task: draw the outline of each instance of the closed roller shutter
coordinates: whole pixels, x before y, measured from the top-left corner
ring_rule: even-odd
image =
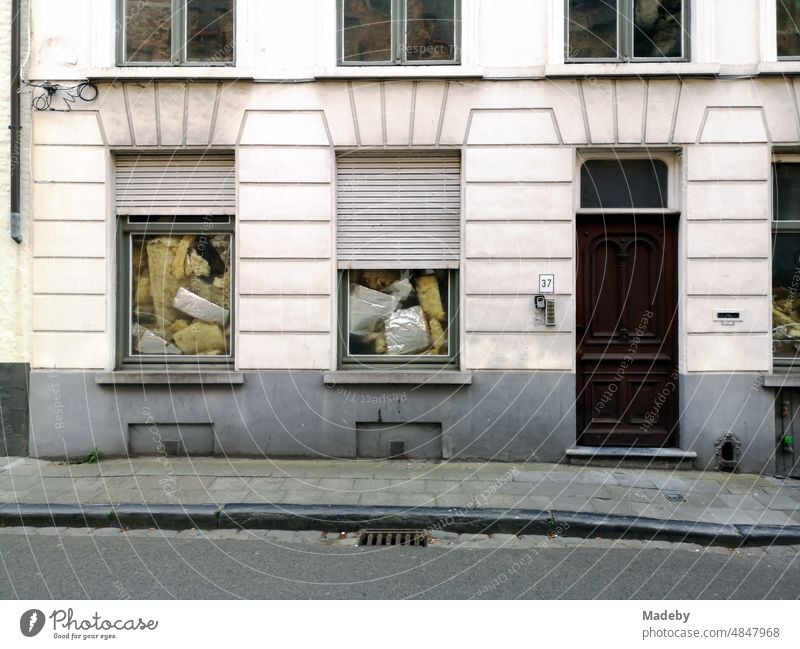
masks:
[[[195,215],[200,214],[235,215],[235,163],[233,154],[208,154],[203,155],[118,155],[115,160],[115,196],[117,213],[123,215]]]
[[[339,156],[337,167],[337,254],[340,268],[457,268],[460,260],[461,163],[459,154],[448,153],[438,155],[380,156]]]

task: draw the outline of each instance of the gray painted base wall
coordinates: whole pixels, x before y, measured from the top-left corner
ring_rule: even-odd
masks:
[[[776,438],[774,419],[775,390],[762,387],[760,374],[692,374],[681,376],[680,395],[680,411],[681,449],[698,452],[696,468],[715,470],[717,465],[714,442],[729,430],[741,441],[741,460],[739,466],[741,472],[773,474],[775,470],[775,456]]]
[[[29,365],[22,363],[0,363],[0,456],[24,456],[28,454],[29,425],[28,388]]]
[[[557,462],[563,460],[565,449],[575,446],[575,375],[566,373],[476,372],[471,385],[454,386],[376,385],[325,385],[320,372],[246,372],[243,385],[97,385],[94,372],[31,372],[31,455],[44,458],[84,458],[95,446],[109,457],[128,454],[130,426],[147,427],[156,442],[177,424],[194,424],[186,430],[203,430],[213,424],[214,454],[238,457],[357,457],[357,426],[378,423],[412,423],[441,424],[442,456],[447,459]],[[760,387],[758,375],[709,375],[682,375],[680,392],[681,416],[680,449],[698,452],[697,468],[716,469],[714,441],[728,430],[742,441],[741,471],[772,473],[774,469],[774,391]]]
[[[31,455],[43,458],[64,458],[81,459],[95,447],[109,457],[128,454],[129,425],[146,425],[157,439],[162,437],[158,424],[213,424],[215,454],[245,457],[324,457],[351,458],[357,455],[357,424],[422,422],[441,425],[443,458],[506,461],[560,461],[575,439],[574,393],[575,382],[573,374],[484,372],[475,374],[471,385],[458,386],[372,385],[324,385],[322,372],[247,372],[243,385],[97,385],[91,372],[33,372],[31,376]],[[64,408],[56,409],[54,395],[59,395]]]

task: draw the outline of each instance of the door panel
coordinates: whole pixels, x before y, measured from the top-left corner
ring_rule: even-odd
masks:
[[[660,215],[578,216],[577,332],[578,444],[657,447],[676,445],[678,431],[677,318],[676,246],[677,218]]]

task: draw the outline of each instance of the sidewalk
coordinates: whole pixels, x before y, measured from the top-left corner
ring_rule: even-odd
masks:
[[[229,504],[280,505],[270,511],[292,511],[291,505],[345,506],[350,514],[368,506],[372,514],[388,507],[394,511],[439,508],[474,514],[514,517],[518,510],[583,514],[596,521],[606,520],[608,516],[733,526],[800,526],[800,482],[761,476],[706,472],[595,468],[549,464],[455,463],[351,460],[232,460],[217,458],[171,458],[104,460],[97,464],[66,464],[23,458],[0,458],[0,504],[75,505],[213,505],[213,512]]]

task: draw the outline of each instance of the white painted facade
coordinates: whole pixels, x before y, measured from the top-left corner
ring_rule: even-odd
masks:
[[[74,103],[70,112],[33,112],[31,191],[32,211],[31,366],[41,370],[114,370],[117,301],[112,154],[121,151],[235,150],[238,176],[237,231],[236,368],[240,370],[335,370],[338,366],[336,338],[335,159],[337,150],[456,149],[463,153],[463,210],[460,313],[461,370],[575,372],[575,218],[580,160],[598,153],[633,152],[666,156],[671,162],[671,208],[681,212],[679,253],[680,373],[768,373],[771,369],[771,161],[775,148],[800,145],[799,62],[776,61],[773,0],[706,0],[692,3],[690,63],[565,64],[563,0],[462,0],[463,50],[460,66],[336,67],[336,4],[333,0],[237,1],[236,65],[228,68],[115,67],[115,3],[110,0],[32,0],[32,51],[25,78],[69,84],[89,79],[100,89],[96,101]],[[537,325],[532,316],[539,273],[556,274],[557,326]],[[740,309],[743,322],[727,328],[713,318],[716,309]]]

